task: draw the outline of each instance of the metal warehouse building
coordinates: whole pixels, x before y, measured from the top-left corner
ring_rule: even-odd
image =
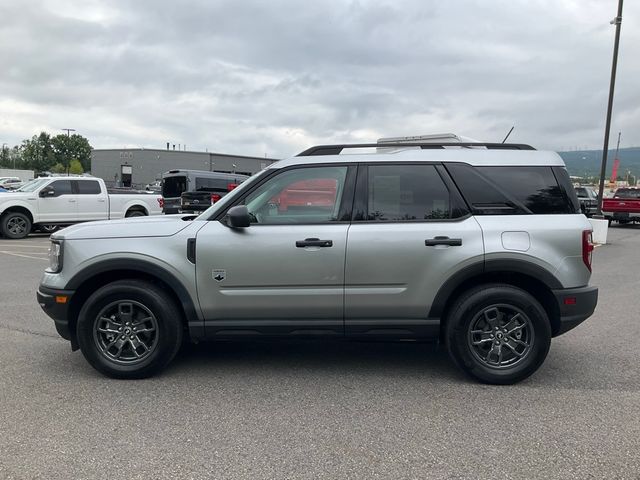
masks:
[[[257,157],[190,151],[136,148],[126,149],[94,149],[92,153],[91,174],[104,179],[108,186],[131,186],[135,188],[142,188],[146,185],[162,178],[162,174],[170,170],[179,169],[185,169],[224,172],[232,172],[249,175],[258,172],[277,160],[271,158]]]

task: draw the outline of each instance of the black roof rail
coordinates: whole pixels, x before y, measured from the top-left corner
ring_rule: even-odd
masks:
[[[431,142],[422,143],[418,142],[404,143],[400,142],[398,143],[383,143],[348,144],[328,145],[321,145],[312,147],[296,155],[297,156],[339,155],[343,149],[354,148],[365,148],[376,147],[380,148],[395,147],[419,147],[422,149],[443,149],[446,147],[464,147],[468,148],[475,147],[484,147],[488,149],[519,150],[536,150],[532,146],[525,144],[499,143],[469,142],[453,142],[443,143],[439,142],[435,143]]]

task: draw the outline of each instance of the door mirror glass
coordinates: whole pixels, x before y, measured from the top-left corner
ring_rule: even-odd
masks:
[[[227,215],[227,221],[229,226],[233,228],[245,228],[250,226],[250,216],[247,207],[243,205],[239,205],[233,207],[228,210]]]

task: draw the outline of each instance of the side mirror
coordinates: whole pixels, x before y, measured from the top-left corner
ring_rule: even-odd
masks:
[[[245,228],[250,226],[250,216],[247,207],[243,205],[239,205],[231,208],[227,211],[227,219],[228,225],[232,228]]]
[[[45,187],[39,192],[39,196],[43,198],[46,197],[51,197],[55,195],[55,191],[52,187],[48,186],[46,187]]]

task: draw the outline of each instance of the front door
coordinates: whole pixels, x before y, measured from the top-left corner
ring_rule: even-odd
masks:
[[[38,196],[38,208],[40,215],[40,223],[53,222],[51,223],[75,222],[77,217],[77,195],[73,193],[71,180],[65,179],[60,179],[52,182],[47,185],[45,189],[49,188],[53,189],[53,194],[42,197]]]
[[[344,264],[355,168],[331,165],[277,170],[233,203],[246,205],[253,222],[248,228],[236,229],[229,228],[224,220],[210,220],[196,235],[196,265],[198,294],[208,336],[243,334],[343,334]]]

